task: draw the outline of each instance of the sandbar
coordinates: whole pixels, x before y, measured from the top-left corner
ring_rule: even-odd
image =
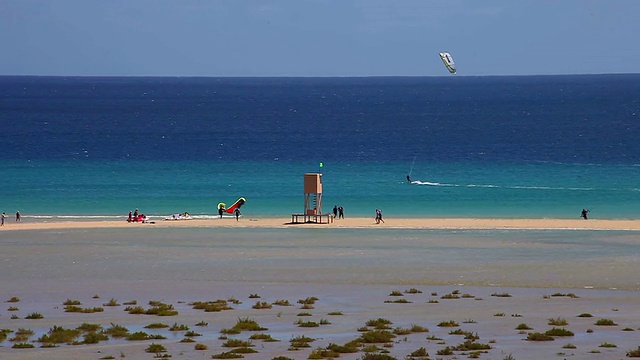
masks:
[[[238,221],[234,218],[178,220],[155,220],[142,223],[129,223],[123,220],[79,221],[70,220],[66,221],[24,221],[18,223],[7,221],[0,231],[26,230],[73,229],[104,228],[123,228],[146,227],[164,228],[177,227],[218,227],[231,228],[235,227],[266,228],[297,228],[301,227],[328,228],[340,228],[355,229],[359,228],[402,229],[436,229],[499,230],[503,229],[524,230],[599,230],[640,231],[640,220],[634,219],[592,219],[588,220],[576,219],[516,219],[494,218],[386,218],[384,223],[376,224],[373,218],[355,218],[337,219],[330,223],[292,223],[290,218],[242,218]]]

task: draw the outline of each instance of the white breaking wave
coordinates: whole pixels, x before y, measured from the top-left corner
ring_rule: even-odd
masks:
[[[559,190],[582,191],[593,191],[597,189],[593,188],[562,187],[542,186],[510,185],[506,186],[491,184],[456,184],[435,182],[415,180],[411,182],[412,184],[429,186],[444,187],[456,187],[479,188],[487,188],[510,189],[538,190]],[[636,191],[639,189],[629,189],[632,191]],[[621,189],[608,189],[611,190],[616,190],[620,191]]]

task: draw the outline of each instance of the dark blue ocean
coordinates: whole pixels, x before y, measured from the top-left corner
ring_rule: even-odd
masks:
[[[594,219],[640,219],[640,75],[620,75],[484,77],[255,78],[19,77],[0,77],[0,210],[11,214],[20,209],[25,217],[123,217],[136,207],[148,215],[160,217],[181,211],[204,217],[215,214],[218,201],[229,203],[242,196],[248,199],[242,213],[249,218],[286,215],[303,210],[303,173],[322,171],[324,188],[324,213],[341,204],[347,216],[373,216],[375,208],[382,208],[386,218],[431,216],[547,218],[578,218],[581,208],[589,208]],[[414,183],[405,181],[409,173]]]

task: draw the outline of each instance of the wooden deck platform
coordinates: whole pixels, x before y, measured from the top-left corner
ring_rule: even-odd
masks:
[[[309,214],[292,214],[292,219],[291,223],[316,223],[322,224],[325,223],[330,224],[328,223],[333,223],[333,214],[317,214],[313,215]],[[301,217],[303,220],[302,222],[298,221]]]

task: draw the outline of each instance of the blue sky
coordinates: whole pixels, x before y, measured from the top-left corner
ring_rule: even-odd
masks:
[[[438,56],[440,50],[453,53],[460,76],[495,75],[640,73],[640,20],[640,0],[386,0],[58,0],[0,0],[0,75],[203,76],[444,76],[448,74]]]

